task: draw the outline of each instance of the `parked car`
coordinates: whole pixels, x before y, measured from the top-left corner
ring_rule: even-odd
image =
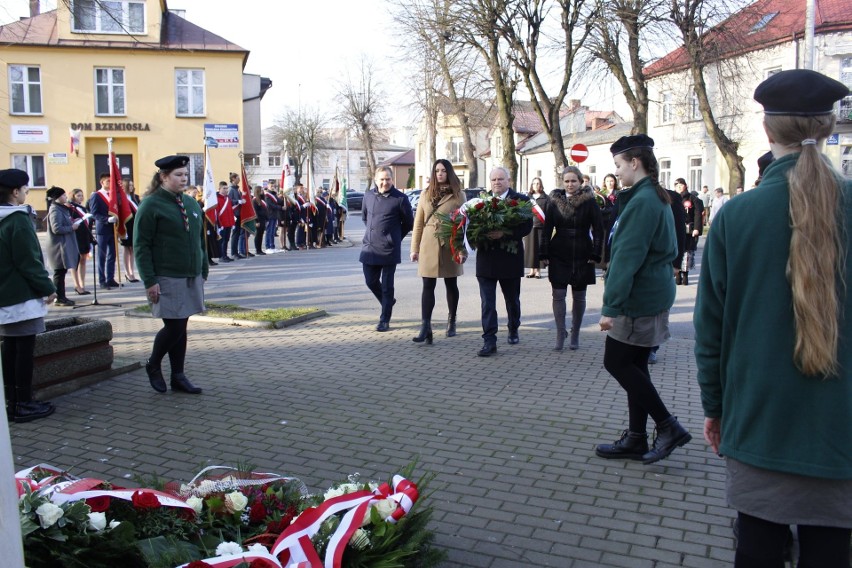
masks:
[[[466,201],[477,197],[483,192],[487,192],[486,188],[480,187],[475,188],[468,188],[464,190]]]
[[[413,189],[405,192],[410,202],[411,206],[413,212],[416,212],[422,190],[418,189]]]
[[[364,193],[359,191],[347,191],[346,195],[347,205],[349,210],[361,210],[363,202]]]

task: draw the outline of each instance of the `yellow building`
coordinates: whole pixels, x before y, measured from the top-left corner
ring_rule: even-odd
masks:
[[[209,140],[215,179],[225,180],[229,171],[239,171],[239,154],[246,144],[244,126],[247,122],[259,148],[259,97],[243,97],[245,89],[258,86],[257,76],[243,75],[248,51],[185,20],[181,15],[169,11],[165,0],[125,0],[115,1],[78,0],[58,3],[57,9],[29,17],[0,27],[0,68],[8,86],[0,92],[0,168],[17,167],[31,174],[29,203],[37,210],[45,210],[45,189],[55,184],[68,190],[79,187],[88,195],[97,188],[98,174],[107,172],[108,138],[112,138],[123,177],[131,177],[140,193],[146,188],[156,170],[152,162],[169,153],[190,155],[190,183],[200,185],[204,174],[204,143]],[[260,81],[260,97],[272,83]]]

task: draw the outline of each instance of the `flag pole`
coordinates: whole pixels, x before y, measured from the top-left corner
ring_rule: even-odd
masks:
[[[118,229],[118,225],[121,221],[120,214],[117,218],[113,228],[116,271],[118,278],[119,287],[122,287],[122,279],[121,262],[120,247]],[[111,180],[111,186],[116,188],[117,207],[119,211],[121,210],[119,203],[121,198],[118,187],[119,180],[112,180],[114,176],[114,170],[112,166],[113,160],[113,137],[107,138],[108,152],[108,162]]]

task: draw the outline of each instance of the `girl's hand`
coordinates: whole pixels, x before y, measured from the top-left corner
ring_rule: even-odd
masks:
[[[160,294],[160,289],[159,284],[155,284],[146,290],[146,294],[149,301],[154,304],[158,303]]]

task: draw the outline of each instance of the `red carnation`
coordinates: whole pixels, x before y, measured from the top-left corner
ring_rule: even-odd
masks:
[[[110,496],[99,496],[86,499],[86,504],[90,507],[92,512],[106,512],[110,505]]]
[[[155,494],[140,490],[133,493],[132,498],[132,502],[135,507],[141,509],[150,509],[160,507],[160,502]]]
[[[277,565],[267,559],[261,558],[256,558],[249,563],[249,568],[277,568]]]
[[[189,563],[186,568],[213,568],[213,566],[212,565],[200,560],[196,560]]]
[[[515,207],[518,205],[518,201],[514,199],[513,199],[509,201],[509,205],[513,207]]]
[[[475,209],[479,210],[485,207],[485,203],[484,202],[480,202],[475,205]]]
[[[261,501],[256,501],[251,507],[249,513],[249,519],[251,523],[256,524],[262,523],[265,518],[266,518],[267,514],[266,508],[264,506]]]

